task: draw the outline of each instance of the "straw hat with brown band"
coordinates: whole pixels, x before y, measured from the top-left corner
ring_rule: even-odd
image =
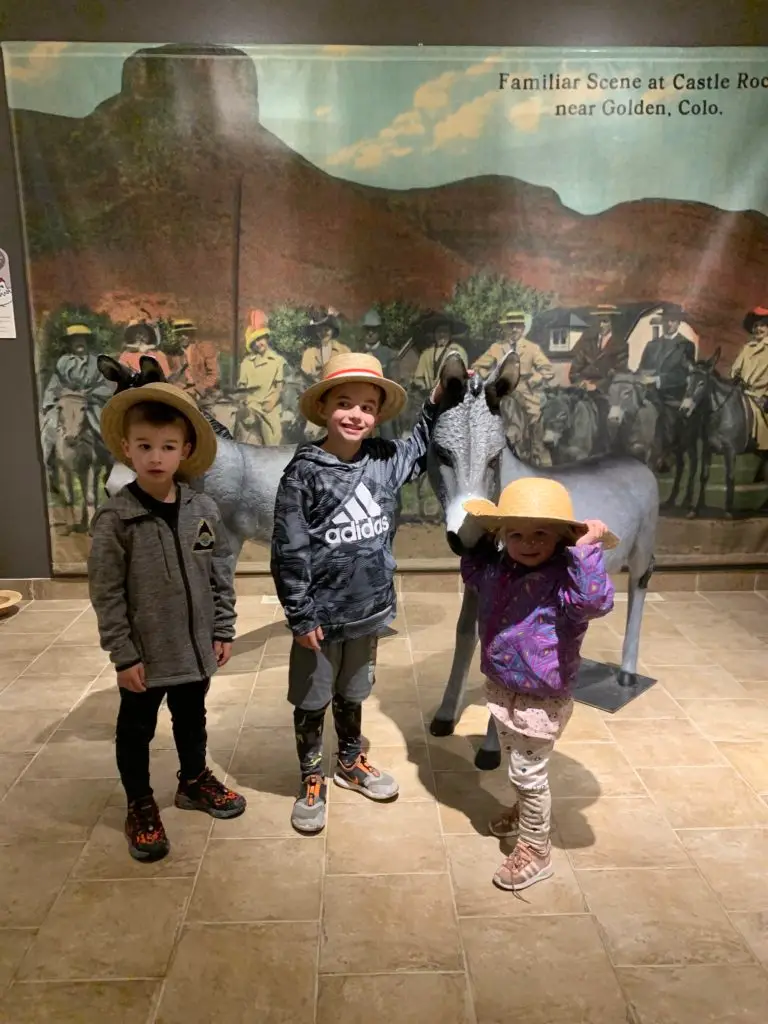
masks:
[[[384,399],[378,415],[378,423],[390,421],[402,411],[407,399],[407,394],[401,386],[385,377],[380,361],[369,354],[361,353],[341,353],[330,358],[324,368],[322,379],[307,389],[301,396],[299,402],[300,411],[307,420],[316,425],[322,427],[326,425],[326,419],[320,403],[324,397],[332,388],[345,383],[367,383],[375,385],[384,392]]]
[[[190,396],[174,385],[163,382],[147,384],[118,393],[105,406],[101,416],[101,428],[102,438],[109,451],[117,461],[128,464],[122,445],[124,434],[124,417],[129,409],[140,403],[155,402],[172,407],[186,418],[190,424],[194,435],[193,447],[189,457],[181,462],[179,474],[189,479],[194,479],[203,475],[213,464],[217,450],[217,442],[215,433]]]
[[[588,532],[588,526],[575,518],[569,493],[563,485],[552,479],[537,477],[527,477],[511,482],[502,492],[497,505],[486,499],[471,499],[464,503],[464,510],[490,532],[518,525],[523,528],[534,526],[548,526],[562,531],[564,536],[574,541]],[[620,540],[612,533],[608,532],[600,541],[605,548],[615,548]]]
[[[0,590],[0,615],[7,614],[22,601],[23,595],[17,591],[7,590]]]

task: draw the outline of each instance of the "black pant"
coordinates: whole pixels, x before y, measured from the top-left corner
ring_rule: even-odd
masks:
[[[205,770],[207,740],[205,699],[209,686],[208,680],[167,687],[150,688],[140,693],[120,688],[121,700],[116,729],[116,753],[118,769],[129,802],[152,795],[149,770],[150,744],[155,734],[158,712],[165,696],[172,719],[173,734],[180,763],[181,779],[194,780]]]
[[[322,772],[323,740],[324,722],[327,705],[319,709],[307,711],[298,708],[294,708],[294,729],[302,779]],[[343,764],[352,765],[362,750],[362,736],[361,732],[362,706],[359,702],[347,700],[339,694],[335,694],[331,702],[332,712],[338,740],[338,757]]]

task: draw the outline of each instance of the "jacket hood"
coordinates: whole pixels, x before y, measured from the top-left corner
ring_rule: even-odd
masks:
[[[316,444],[308,442],[299,445],[285,471],[287,473],[293,467],[301,463],[309,463],[329,469],[340,469],[344,471],[358,470],[368,460],[370,440],[366,439],[362,442],[360,451],[355,459],[349,462],[345,462]]]

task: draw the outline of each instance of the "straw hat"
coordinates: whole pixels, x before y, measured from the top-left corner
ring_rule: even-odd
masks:
[[[498,505],[486,499],[472,499],[464,503],[464,510],[479,521],[484,528],[494,532],[505,526],[516,524],[522,526],[534,524],[563,528],[566,534],[575,540],[589,531],[585,523],[575,519],[570,495],[565,487],[555,480],[539,477],[527,477],[511,482],[501,493]],[[618,543],[618,538],[608,532],[601,542],[605,548],[614,548]]]
[[[189,334],[197,331],[197,326],[191,319],[174,319],[171,326],[172,333],[177,334]]]
[[[215,433],[190,396],[176,386],[160,381],[128,389],[117,394],[105,405],[101,417],[101,431],[103,441],[114,458],[121,463],[128,464],[122,448],[124,418],[127,411],[135,405],[146,402],[156,402],[173,407],[189,421],[195,437],[193,449],[189,457],[181,462],[179,473],[190,479],[194,479],[203,475],[213,463],[217,453],[217,442]]]
[[[87,325],[81,324],[74,324],[67,327],[65,331],[64,337],[68,339],[79,337],[84,338],[93,338],[93,331]]]
[[[245,338],[246,346],[249,347],[255,341],[261,338],[270,336],[270,330],[268,326],[262,326],[260,327],[249,327],[245,333]]]
[[[18,592],[9,590],[0,590],[0,615],[8,613],[11,609],[20,603],[22,599],[22,594]]]
[[[322,379],[302,393],[299,402],[300,411],[307,420],[318,426],[325,426],[326,421],[319,406],[320,401],[332,388],[347,382],[360,382],[374,384],[384,392],[385,397],[378,416],[379,423],[388,421],[396,417],[405,405],[407,398],[405,390],[395,382],[386,378],[379,360],[367,353],[341,353],[330,358],[324,369]]]
[[[526,316],[525,312],[517,310],[510,310],[503,315],[499,321],[499,325],[525,325],[526,321]]]
[[[589,315],[596,318],[613,317],[621,316],[621,311],[617,306],[609,304],[599,304],[591,310]]]

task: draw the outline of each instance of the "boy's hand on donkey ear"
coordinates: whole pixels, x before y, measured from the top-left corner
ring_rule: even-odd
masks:
[[[216,658],[218,667],[222,667],[227,664],[231,657],[232,651],[232,642],[215,640],[213,644],[214,651]]]
[[[133,692],[140,693],[146,691],[145,674],[143,663],[139,663],[126,669],[117,672],[117,683],[119,687]]]
[[[605,535],[609,532],[608,528],[602,521],[596,520],[585,520],[585,524],[588,528],[587,532],[578,539],[576,543],[577,546],[582,546],[599,543]]]
[[[313,630],[306,634],[294,637],[299,645],[308,649],[319,651],[320,645],[324,638],[322,627],[318,626]]]

